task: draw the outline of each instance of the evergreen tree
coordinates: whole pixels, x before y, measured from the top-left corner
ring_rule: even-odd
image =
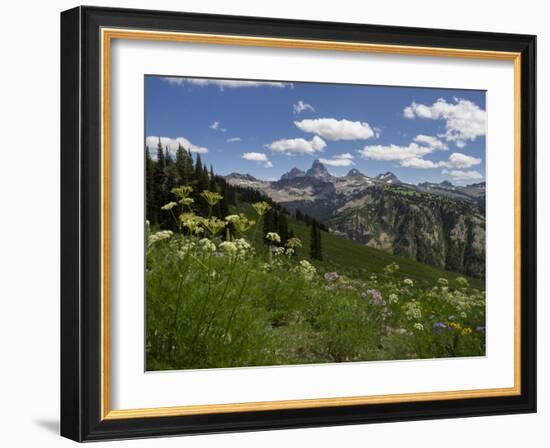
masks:
[[[323,257],[322,254],[321,237],[321,233],[317,221],[313,220],[311,225],[310,244],[310,258],[322,261]]]
[[[176,153],[175,163],[176,183],[178,185],[188,185],[191,183],[193,176],[193,162],[192,158],[187,150],[179,143]]]
[[[281,212],[280,214],[279,212],[278,227],[278,234],[280,235],[281,241],[283,245],[288,241],[289,237],[288,221],[285,213]]]
[[[162,226],[166,220],[162,216],[160,209],[163,205],[167,203],[168,196],[166,190],[166,172],[165,174],[166,165],[164,151],[159,137],[157,148],[157,155],[156,168],[154,172],[154,187],[153,192],[155,209],[153,222]]]
[[[156,218],[155,220],[157,205],[155,201],[155,171],[156,165],[151,157],[150,152],[148,146],[146,146],[145,156],[146,184],[146,219],[151,223],[156,223]]]
[[[217,189],[216,181],[214,173],[212,164],[210,165],[209,184],[209,190],[215,192],[219,189]]]

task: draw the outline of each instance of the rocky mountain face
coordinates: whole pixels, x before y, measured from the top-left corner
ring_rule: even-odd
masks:
[[[225,177],[232,184],[258,189],[292,212],[298,209],[324,223],[332,232],[366,245],[442,268],[476,277],[485,277],[485,184],[481,183],[464,186],[455,186],[448,182],[413,185],[402,183],[391,171],[371,178],[352,168],[346,176],[338,177],[332,176],[321,162],[316,160],[307,172],[295,168],[283,175],[280,180],[269,182],[256,179],[252,176],[233,173]]]

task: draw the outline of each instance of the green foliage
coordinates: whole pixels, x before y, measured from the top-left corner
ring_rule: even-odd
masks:
[[[220,219],[212,214],[223,198],[219,193],[210,191],[196,192],[190,185],[173,189],[171,194],[176,200],[163,204],[162,212],[171,217],[177,233],[167,230],[151,232],[148,227],[146,267],[147,321],[146,338],[147,370],[158,370],[401,359],[483,355],[485,351],[485,293],[474,287],[467,278],[448,275],[435,278],[418,271],[420,264],[404,265],[397,258],[327,234],[323,235],[326,252],[325,260],[314,265],[299,257],[306,235],[311,234],[313,248],[321,232],[313,222],[310,227],[261,201],[253,205],[241,203],[235,213]],[[285,242],[277,232],[263,233],[264,221],[271,214],[280,220],[282,215],[295,236]],[[198,196],[209,209],[204,217],[198,214],[196,204],[190,200]],[[346,253],[351,243],[362,251]],[[366,265],[364,261],[374,255],[380,256]],[[344,253],[348,261],[347,265],[338,260]]]

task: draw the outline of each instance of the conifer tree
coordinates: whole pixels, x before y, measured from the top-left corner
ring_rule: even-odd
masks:
[[[321,237],[321,233],[318,224],[316,220],[312,220],[311,226],[310,243],[310,258],[322,261],[323,257],[322,254]]]
[[[145,156],[146,184],[146,219],[151,223],[156,223],[155,218],[157,205],[155,201],[155,171],[156,165],[154,161],[152,160],[148,146],[146,146]]]
[[[155,209],[154,218],[154,223],[163,225],[163,220],[160,211],[160,207],[167,203],[168,196],[166,193],[166,172],[165,174],[166,164],[164,152],[161,142],[159,137],[157,148],[157,155],[156,167],[154,173],[154,187],[153,191]]]

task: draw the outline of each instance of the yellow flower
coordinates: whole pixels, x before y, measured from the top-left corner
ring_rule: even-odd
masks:
[[[202,197],[206,200],[208,204],[212,207],[218,203],[222,198],[223,200],[223,196],[216,192],[206,191],[206,190],[201,193]]]
[[[266,214],[271,208],[271,206],[266,202],[264,201],[263,201],[253,204],[253,206],[259,216],[262,216]]]
[[[209,230],[212,235],[216,235],[218,233],[226,226],[226,222],[214,217],[211,218],[206,220],[204,220],[203,224],[206,229]]]
[[[193,213],[184,213],[179,216],[179,221],[193,233],[197,234],[203,232],[201,225],[204,225],[204,218],[198,216]]]
[[[179,186],[181,187],[176,187],[171,190],[171,192],[179,198],[182,199],[188,197],[189,195],[193,190],[194,189],[190,186]]]
[[[243,213],[236,215],[237,214],[229,215],[224,219],[228,222],[232,223],[239,233],[243,233],[247,231],[251,227],[255,224],[255,221],[248,219]]]
[[[466,327],[467,328],[463,328],[461,332],[461,335],[467,335],[472,334],[473,331],[472,328]]]
[[[448,322],[448,326],[456,330],[461,330],[462,328],[460,324],[455,322]]]

